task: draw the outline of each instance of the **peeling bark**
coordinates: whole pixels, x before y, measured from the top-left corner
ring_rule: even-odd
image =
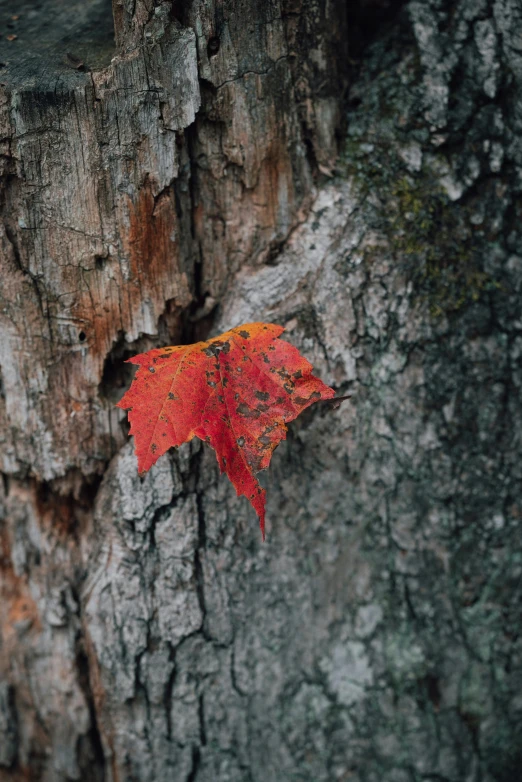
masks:
[[[435,0],[335,2],[283,0],[269,3],[114,1],[114,49],[109,5],[99,0],[18,14],[2,5],[0,13],[18,38],[1,42],[0,75],[0,368],[0,780],[225,782],[440,779],[450,782],[513,782],[522,764],[520,607],[522,263],[519,256],[522,167],[520,8],[519,0]],[[196,441],[166,455],[141,479],[117,400],[130,381],[123,358],[154,346],[205,337],[252,319],[285,323],[288,337],[313,363],[323,380],[352,397],[335,410],[321,404],[301,415],[274,456],[268,480],[267,543],[262,546],[254,513],[219,473],[213,452]]]

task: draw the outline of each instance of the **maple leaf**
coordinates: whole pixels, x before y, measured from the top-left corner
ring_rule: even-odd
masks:
[[[265,536],[265,509],[266,493],[255,477],[256,473],[268,467],[273,451],[286,436],[286,423],[294,419],[308,406],[321,399],[331,399],[335,392],[312,374],[312,365],[290,344],[277,338],[284,330],[282,326],[258,322],[242,325],[205,342],[156,349],[131,357],[128,362],[140,365],[130,388],[119,402],[118,407],[129,410],[130,432],[134,437],[139,473],[145,472],[172,446],[177,446],[197,436],[215,449],[221,473],[226,472],[238,494],[246,496],[258,514],[263,540]]]

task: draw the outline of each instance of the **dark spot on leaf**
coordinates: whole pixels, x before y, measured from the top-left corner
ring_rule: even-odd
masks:
[[[261,456],[260,454],[258,455],[250,456],[248,460],[248,462],[250,466],[254,472],[258,472],[260,470],[261,460]]]
[[[261,412],[265,412],[269,410],[269,406],[265,404],[259,404],[258,406],[257,404],[257,409]]]
[[[259,410],[250,408],[246,403],[240,403],[236,409],[236,411],[238,414],[248,418],[259,418],[260,414],[261,414]]]
[[[299,405],[303,405],[307,403],[308,401],[307,399],[299,396],[297,396],[296,398],[295,396],[294,402]]]
[[[171,392],[168,393],[168,398],[169,400],[173,400],[175,399],[175,395]]]
[[[269,445],[271,441],[270,442],[270,438],[265,435],[261,435],[259,438],[259,442],[263,444],[264,445]]]
[[[264,401],[268,400],[270,396],[268,392],[256,391],[255,396],[260,400]]]
[[[321,396],[320,392],[316,391],[312,393],[309,398],[311,400],[316,399],[320,399],[321,397]]]
[[[205,441],[208,442],[212,441],[211,440],[210,436],[206,435],[205,437]]]
[[[155,373],[155,368],[153,367],[149,367],[149,370],[151,373]]]
[[[208,386],[212,387],[210,388],[215,388],[217,384],[213,381],[207,381]]]
[[[156,452],[157,448],[157,444],[153,443],[151,446],[151,452],[154,454]]]
[[[283,386],[286,391],[290,394],[294,392],[294,390],[293,386],[288,383],[285,383]]]
[[[222,347],[222,351],[224,354],[228,354],[230,351],[230,342],[228,341],[224,343]]]
[[[222,383],[225,388],[227,386],[229,381],[227,377],[224,377]],[[227,368],[228,370],[228,367]]]
[[[224,397],[222,395],[218,395],[218,400],[220,403],[224,403]]]
[[[245,331],[247,330],[243,330],[239,332],[239,335],[245,339],[248,339],[250,336],[249,332]]]
[[[293,377],[296,379],[298,379],[302,377],[302,372],[303,371],[299,370],[298,371],[294,373]]]
[[[243,447],[245,442],[245,438],[242,436],[237,439],[237,444],[241,447]]]
[[[262,357],[264,362],[268,364],[270,363],[270,361],[266,353],[262,352],[261,351],[261,355]]]
[[[273,351],[275,351],[275,346],[271,345],[269,345],[268,348],[268,350]]]
[[[163,359],[168,358],[170,355],[170,353],[163,353],[158,356],[158,358]]]
[[[239,398],[239,393],[235,393],[234,398],[234,399],[236,402]]]
[[[226,461],[226,457],[223,456],[222,459],[223,466],[226,466],[227,462]]]
[[[216,351],[215,347],[212,345],[210,346],[202,349],[202,351],[207,357],[211,357],[216,356]]]

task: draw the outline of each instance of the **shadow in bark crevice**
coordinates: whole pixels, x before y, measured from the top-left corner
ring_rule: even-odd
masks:
[[[358,0],[349,4],[348,13],[348,41],[350,60],[357,60],[361,57],[364,51],[378,36],[382,37],[384,31],[394,22],[406,3],[406,0]]]
[[[80,739],[78,750],[78,763],[82,772],[87,775],[90,782],[105,782],[106,776],[106,762],[104,750],[98,723],[94,696],[90,680],[89,665],[88,657],[83,646],[83,638],[80,634],[77,639],[76,667],[79,684],[87,703],[90,719],[90,727],[88,733]]]

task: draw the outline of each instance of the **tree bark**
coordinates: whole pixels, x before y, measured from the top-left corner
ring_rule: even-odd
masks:
[[[1,8],[0,81],[0,444],[0,780],[234,782],[413,781],[512,782],[522,766],[521,518],[522,259],[519,255],[522,177],[521,0],[359,0],[356,4],[322,0],[163,0],[49,2],[43,7]],[[114,407],[131,380],[123,359],[151,347],[195,341],[252,319],[278,322],[324,380],[352,398],[336,409],[322,403],[300,416],[275,454],[268,475],[267,543],[262,545],[254,514],[223,477],[210,450],[196,441],[167,454],[140,479],[123,412]]]

